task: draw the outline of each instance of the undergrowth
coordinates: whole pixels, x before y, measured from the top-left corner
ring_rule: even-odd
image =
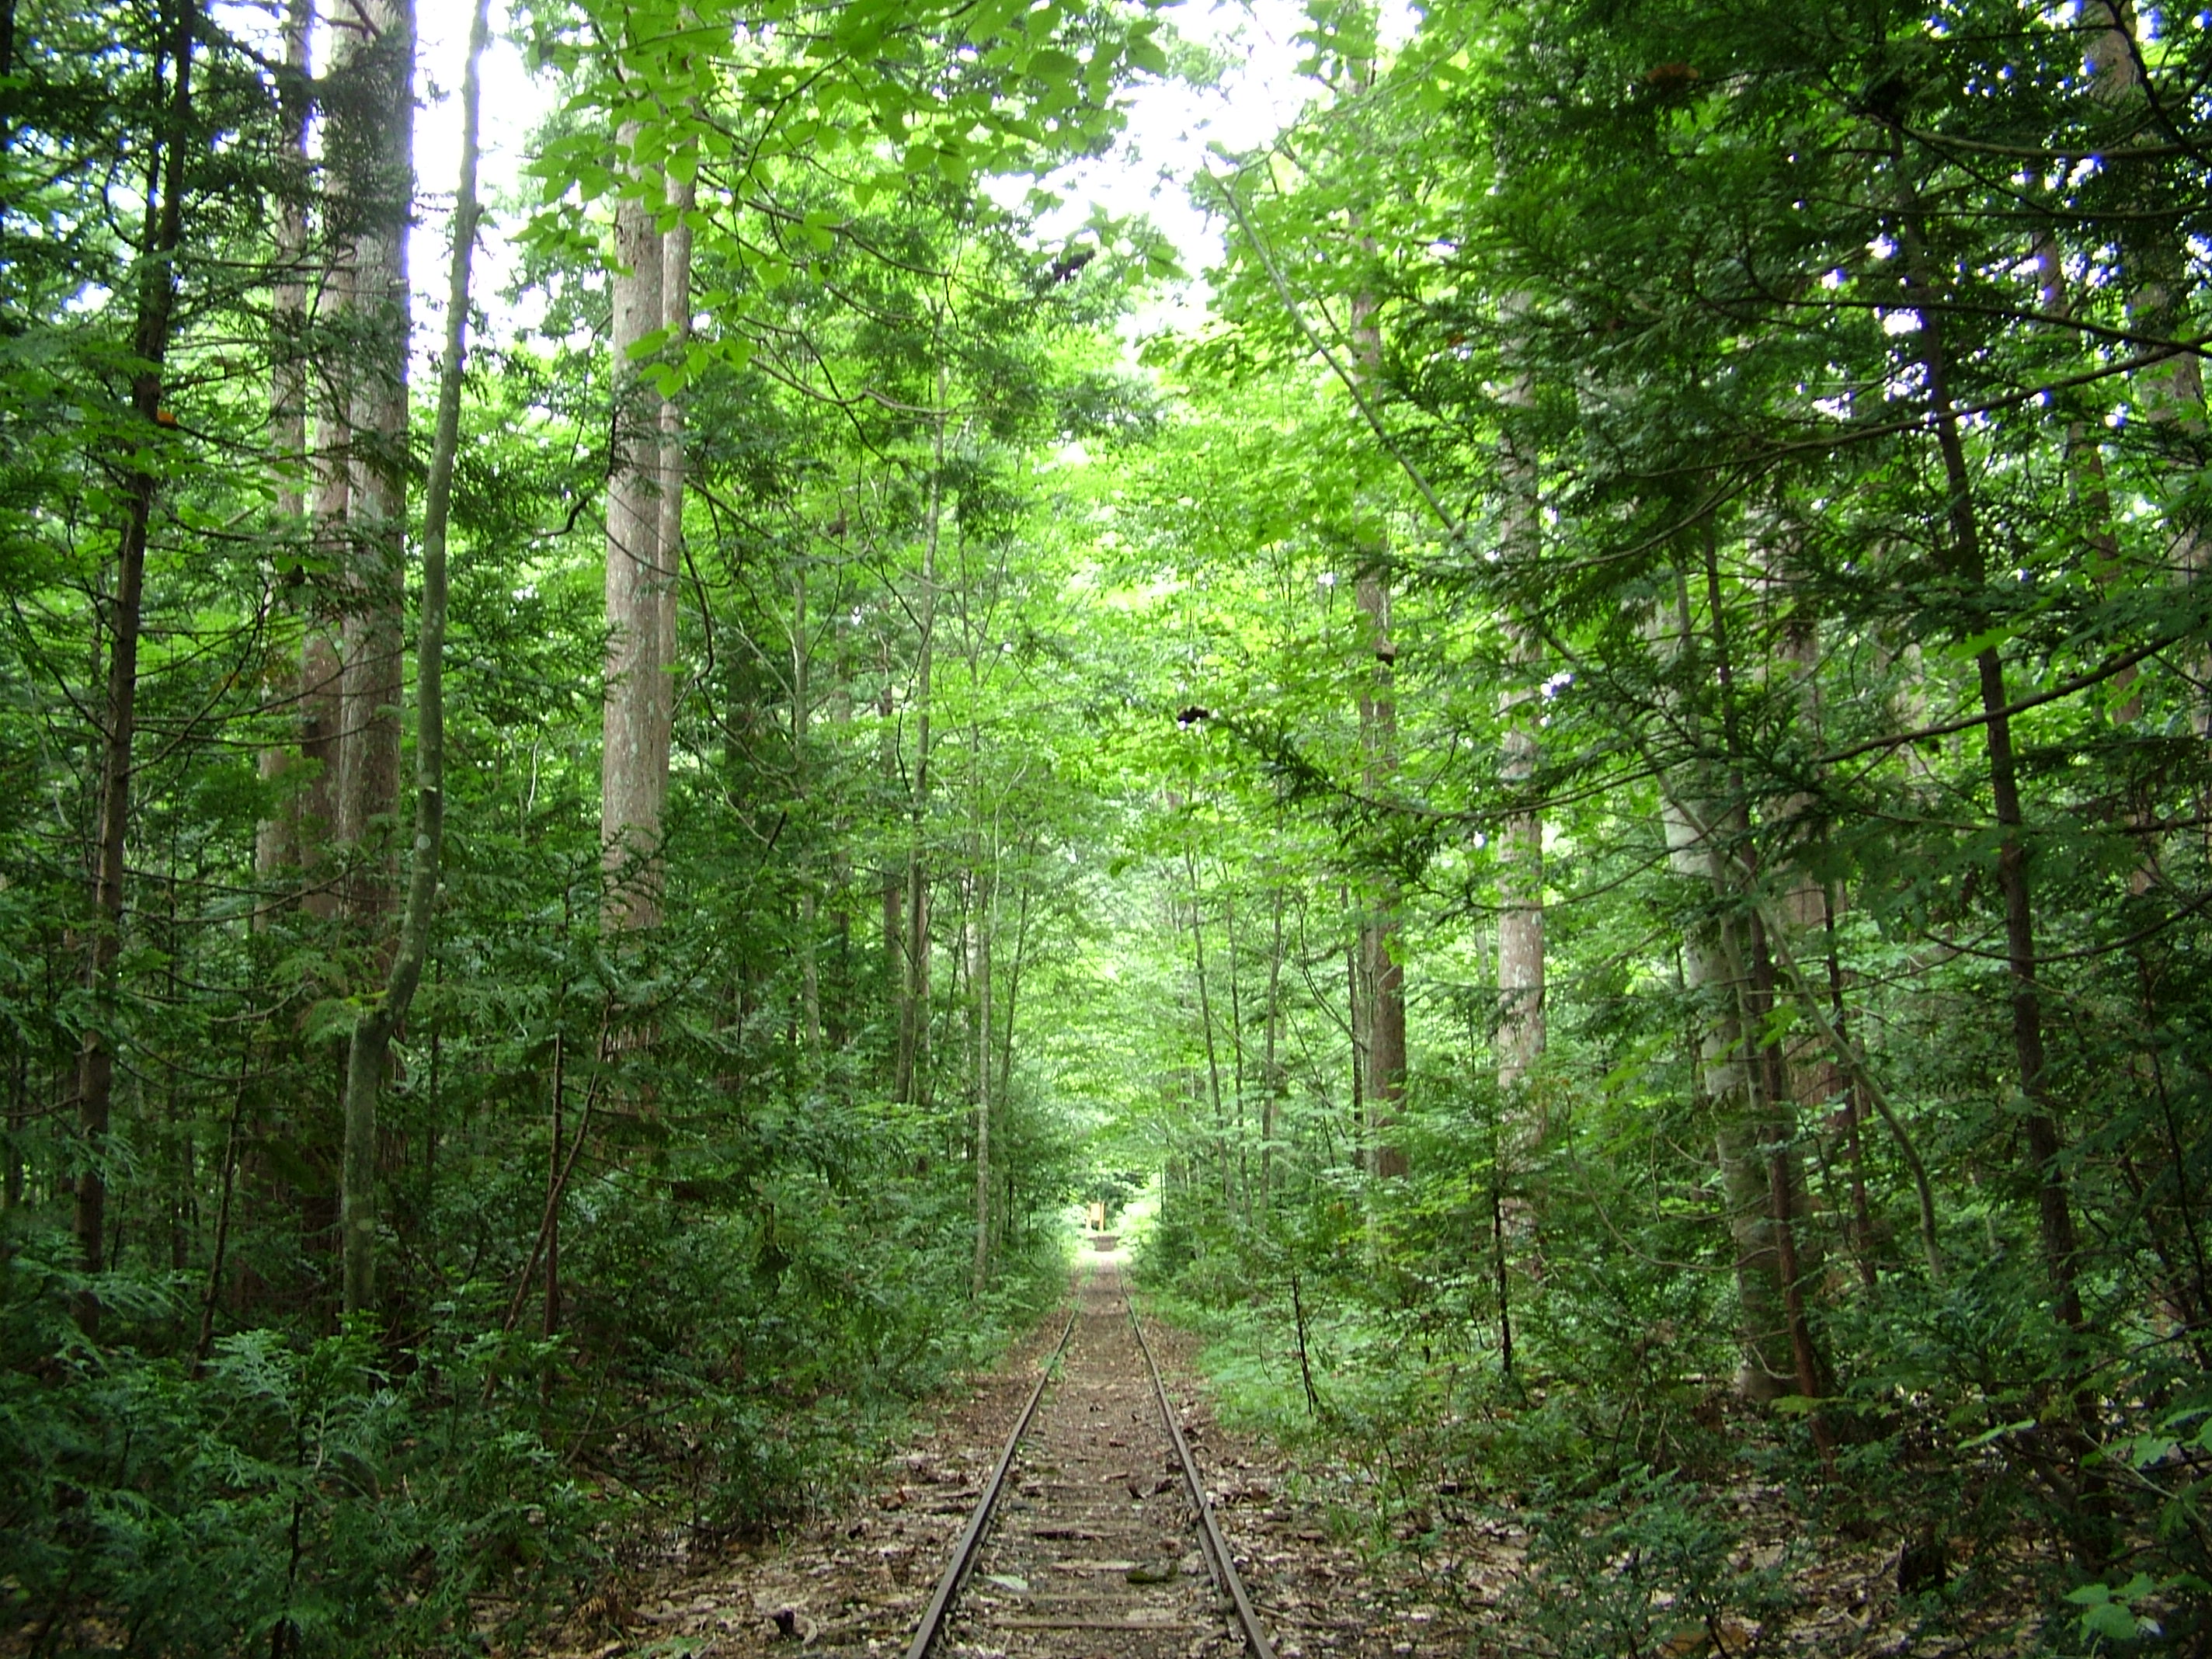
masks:
[[[2087,1458],[2103,1543],[2058,1486],[2062,1419],[2036,1419],[2029,1394],[2004,1384],[2055,1343],[1995,1262],[1933,1292],[1906,1281],[1886,1287],[1877,1316],[1830,1333],[1856,1365],[1832,1398],[1753,1407],[1735,1388],[1729,1304],[1653,1310],[1559,1250],[1541,1285],[1516,1278],[1516,1365],[1505,1370],[1494,1309],[1344,1239],[1315,1243],[1200,1230],[1167,1218],[1141,1243],[1137,1270],[1157,1311],[1202,1337],[1200,1360],[1224,1421],[1273,1440],[1291,1455],[1295,1496],[1323,1510],[1338,1536],[1419,1559],[1433,1592],[1528,1650],[1566,1659],[1706,1653],[1740,1656],[1876,1639],[2063,1655],[2203,1650],[2195,1486],[2212,1417],[2176,1392],[2102,1406],[2101,1443]],[[1504,1598],[1453,1576],[1501,1536],[1522,1553]]]
[[[88,1343],[70,1314],[81,1283],[64,1235],[21,1233],[0,1258],[0,1650],[40,1655],[128,1651],[179,1656],[471,1654],[508,1643],[660,1554],[671,1540],[763,1535],[833,1504],[878,1463],[914,1402],[955,1373],[986,1363],[1062,1289],[1066,1241],[1048,1229],[1025,1240],[991,1295],[973,1304],[964,1295],[965,1249],[877,1247],[872,1273],[854,1271],[862,1250],[817,1218],[808,1254],[793,1248],[765,1275],[752,1230],[707,1217],[669,1227],[641,1192],[605,1212],[631,1223],[579,1233],[574,1327],[554,1340],[471,1326],[463,1302],[402,1343],[358,1322],[321,1336],[260,1327],[224,1334],[196,1362],[185,1288],[149,1277],[103,1281],[109,1340]]]

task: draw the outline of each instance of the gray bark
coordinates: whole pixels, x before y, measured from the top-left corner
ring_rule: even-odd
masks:
[[[975,1123],[975,1243],[971,1291],[978,1298],[988,1286],[990,1260],[992,1206],[991,1123],[994,1103],[992,1052],[994,1039],[993,1021],[992,939],[998,889],[995,847],[985,868],[979,860],[969,921],[971,944],[970,991],[975,1007],[973,1079]]]
[[[488,0],[476,0],[463,85],[462,152],[453,220],[446,333],[422,526],[422,605],[416,658],[416,799],[407,884],[398,940],[381,994],[363,1012],[350,1037],[346,1073],[343,1235],[344,1304],[349,1312],[365,1311],[374,1306],[376,1110],[390,1043],[406,1016],[428,957],[442,858],[444,751],[442,671],[447,605],[447,534],[465,365],[472,255],[477,222],[477,142],[481,103],[480,61],[488,36]]]
[[[1745,826],[1740,814],[1717,802],[1710,760],[1699,755],[1676,768],[1664,791],[1662,809],[1670,870],[1698,884],[1709,896],[1705,914],[1683,942],[1683,975],[1697,1022],[1699,1087],[1714,1121],[1715,1149],[1732,1247],[1744,1358],[1738,1385],[1748,1398],[1765,1401],[1802,1389],[1801,1358],[1809,1346],[1793,1285],[1795,1190],[1789,1149],[1795,1133],[1786,1098],[1762,1083],[1759,988],[1754,981],[1753,941],[1727,836],[1741,839]],[[1686,591],[1675,598],[1647,629],[1662,656],[1677,661],[1690,649],[1692,622]],[[1694,724],[1685,715],[1692,739],[1698,740]]]
[[[793,763],[799,798],[804,802],[811,793],[811,766],[808,748],[811,698],[807,567],[802,558],[793,574],[792,621],[790,633]],[[811,1079],[819,1078],[823,1061],[823,1035],[817,944],[818,901],[811,870],[801,872],[798,946],[801,978],[801,1018],[805,1066]]]
[[[342,161],[351,247],[351,315],[359,355],[349,362],[348,528],[340,637],[340,720],[335,835],[349,856],[345,908],[358,924],[380,924],[393,905],[392,838],[398,798],[402,720],[408,410],[407,363],[410,309],[405,251],[412,207],[414,20],[411,0],[349,0],[331,21],[341,52],[333,72],[344,87],[331,112],[332,149]]]
[[[276,576],[277,603],[295,614],[306,592],[305,574],[294,547],[306,532],[307,451],[307,210],[310,179],[307,150],[311,0],[288,0],[283,27],[283,69],[277,87],[283,137],[285,183],[276,211],[270,401],[274,535],[280,548]],[[301,802],[295,792],[283,791],[275,812],[257,827],[255,873],[261,894],[254,915],[257,927],[265,920],[279,891],[295,878],[301,865]],[[303,665],[296,661],[269,673],[265,699],[274,721],[300,728]],[[258,770],[264,783],[278,788],[295,762],[295,744],[279,741],[263,749]]]
[[[630,185],[616,205],[611,354],[615,431],[606,524],[605,614],[609,635],[605,671],[600,832],[608,883],[607,918],[611,926],[652,927],[660,917],[657,860],[667,782],[672,688],[663,643],[672,646],[673,555],[679,550],[661,545],[667,454],[660,400],[646,377],[638,349],[665,326],[667,255],[653,204],[635,192],[647,183],[633,171]],[[625,157],[633,153],[641,129],[634,120],[623,125],[617,145]],[[670,521],[680,532],[680,500]]]
[[[1409,1173],[1407,1154],[1393,1139],[1407,1066],[1405,994],[1398,921],[1401,896],[1395,881],[1386,876],[1373,884],[1370,906],[1361,925],[1358,946],[1366,995],[1364,1095],[1373,1135],[1373,1170],[1377,1177],[1395,1178]],[[1363,567],[1356,578],[1355,600],[1364,621],[1372,666],[1358,704],[1367,787],[1379,795],[1397,772],[1395,643],[1391,635],[1391,596],[1387,576],[1388,547],[1379,532],[1362,551]],[[1370,386],[1379,376],[1381,348],[1372,296],[1356,295],[1351,309],[1355,374]]]
[[[904,884],[900,1019],[893,1097],[904,1103],[920,1100],[927,1062],[929,997],[929,886],[925,842],[932,757],[932,708],[938,559],[943,507],[947,377],[941,367],[938,377],[936,416],[917,616],[919,626],[915,702],[915,747],[909,806],[909,839]]]
[[[1509,623],[1509,656],[1515,679],[1499,696],[1499,713],[1504,722],[1500,781],[1513,797],[1499,838],[1499,884],[1497,946],[1499,1004],[1497,1048],[1498,1084],[1509,1096],[1522,1085],[1547,1048],[1543,823],[1528,796],[1540,756],[1537,724],[1541,710],[1540,643],[1532,631]],[[1530,459],[1509,449],[1505,458],[1508,491],[1502,522],[1500,556],[1508,562],[1528,562],[1537,555],[1538,526],[1535,468]],[[1542,1140],[1547,1127],[1540,1117],[1523,1124],[1522,1138]],[[1523,403],[1529,397],[1525,383],[1516,386],[1512,395]]]

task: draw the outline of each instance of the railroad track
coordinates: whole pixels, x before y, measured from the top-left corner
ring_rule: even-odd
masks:
[[[1261,1659],[1274,1656],[1221,1534],[1149,1345],[1122,1287],[1117,1263],[1093,1256],[1078,1289],[1077,1304],[955,1546],[906,1656],[1085,1655],[1090,1659],[1207,1659],[1243,1650]]]

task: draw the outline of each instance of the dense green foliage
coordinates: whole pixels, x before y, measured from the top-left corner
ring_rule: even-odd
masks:
[[[1243,1044],[1294,1054],[1272,1189],[1221,1164],[1188,1117],[1152,1261],[1184,1296],[1218,1309],[1252,1404],[1325,1424],[1416,1530],[1438,1519],[1436,1489],[1548,1511],[1525,1616],[1561,1652],[1642,1651],[1653,1592],[1768,1618],[1772,1585],[1727,1584],[1736,1535],[1707,1492],[1753,1476],[1802,1483],[1800,1523],[1900,1548],[1931,1520],[1954,1582],[1928,1618],[1981,1640],[2201,1642],[2206,1357],[2208,681],[2202,376],[2204,20],[1971,3],[1936,7],[1438,6],[1380,67],[1362,9],[1314,8],[1316,66],[1333,91],[1298,129],[1214,185],[1236,224],[1220,327],[1183,356],[1198,455],[1209,419],[1243,431],[1287,361],[1334,370],[1337,410],[1285,419],[1273,477],[1234,468],[1166,532],[1212,579],[1184,614],[1244,672],[1221,703],[1273,791],[1205,800],[1250,828],[1212,874],[1164,873],[1219,929],[1283,905],[1302,918],[1381,864],[1395,876],[1414,1038],[1405,1121],[1360,1118],[1344,1018],[1341,923],[1291,957],[1217,961],[1211,1002],[1246,1009]],[[1513,822],[1541,816],[1549,1048],[1533,1072],[1500,1081],[1512,1016],[1486,937],[1513,920]],[[1379,777],[1352,727],[1370,640],[1316,591],[1367,567],[1390,576],[1398,754]],[[1333,878],[1277,873],[1283,814],[1335,829]],[[1786,1397],[1762,1427],[1722,1409],[1735,1371],[1748,1389]],[[1406,1147],[1413,1175],[1377,1181],[1344,1147]]]
[[[1231,1400],[1334,1462],[1349,1522],[1414,1546],[1492,1514],[1528,1524],[1529,1569],[1501,1615],[1546,1653],[1599,1656],[1777,1639],[1803,1609],[1791,1576],[1838,1540],[1936,1552],[1898,1595],[1931,1636],[2079,1651],[2204,1641],[2212,1352],[2207,441],[2202,377],[2212,26],[2108,7],[1434,3],[1393,49],[1353,0],[1309,5],[1310,106],[1273,145],[1200,181],[1229,238],[1203,326],[1127,348],[1130,301],[1172,264],[1152,232],[1102,221],[1054,249],[976,184],[1104,143],[1121,89],[1167,61],[1143,10],[1051,5],[526,8],[514,21],[560,90],[512,236],[540,325],[497,329],[469,368],[453,505],[444,849],[429,956],[380,1094],[373,1304],[341,1311],[341,1069],[390,960],[404,798],[340,833],[325,796],[356,780],[315,748],[317,650],[351,653],[364,600],[333,478],[428,464],[420,409],[403,456],[332,411],[377,362],[371,313],[337,303],[347,210],[298,113],[347,94],[191,0],[134,12],[16,1],[0,63],[0,1041],[7,1206],[0,1238],[0,1589],[33,1650],[445,1652],[540,1624],[654,1539],[771,1529],[827,1498],[914,1401],[1053,1291],[1070,1200],[1129,1207],[1152,1284],[1212,1334]],[[640,398],[673,398],[684,460],[665,814],[653,847],[604,845],[612,495]],[[692,234],[690,318],[614,363],[617,198]],[[1754,1553],[1745,1486],[1802,1545]],[[310,441],[285,436],[284,374],[304,362]],[[616,887],[631,853],[653,869],[648,923]]]
[[[270,415],[285,277],[276,219],[301,193],[264,45],[185,5],[153,17],[14,7],[7,167],[5,818],[0,828],[7,1188],[0,1320],[7,1364],[0,1583],[31,1647],[198,1653],[471,1651],[480,1631],[533,1626],[669,1534],[753,1533],[800,1515],[870,1462],[904,1404],[983,1356],[1061,1273],[1057,1215],[1078,1170],[1071,1132],[1013,1038],[1023,974],[1070,925],[1061,848],[1089,836],[1082,779],[1061,775],[1068,623],[1046,562],[1058,544],[1036,459],[1079,434],[1146,418],[1093,331],[1114,313],[1124,244],[1082,288],[1056,285],[960,167],[1085,141],[1106,118],[1100,88],[1055,91],[1049,27],[1010,63],[1062,137],[1009,100],[995,152],[932,140],[921,175],[796,134],[737,176],[702,175],[699,285],[713,319],[685,404],[692,471],[665,926],[623,936],[610,927],[599,821],[599,520],[607,459],[604,216],[533,241],[529,278],[549,296],[542,332],[495,339],[471,368],[455,490],[445,860],[431,957],[396,1048],[380,1118],[379,1297],[366,1316],[338,1318],[339,1085],[346,1044],[391,945],[352,895],[383,866],[395,812],[307,869],[267,853],[267,826],[312,821],[323,768],[269,762],[296,739],[302,647],[351,605],[343,559],[281,498],[327,455],[287,460]],[[899,941],[881,931],[879,876],[919,848],[957,940],[980,902],[1004,912],[990,1285],[973,1298],[973,988],[959,969],[925,981],[916,1080],[895,1091]],[[117,540],[137,469],[153,476],[122,938],[112,977],[86,978]],[[753,70],[791,76],[815,57],[825,107],[864,81],[884,123],[933,131],[928,69],[962,40],[908,8],[876,9],[911,74],[896,96],[851,39],[792,40]],[[187,155],[165,363],[137,337],[161,198],[131,185],[173,149]],[[306,322],[317,410],[365,346],[345,313],[322,306]],[[550,193],[605,194],[578,103],[542,151]],[[88,1028],[119,1054],[110,1128],[76,1124]],[[1143,48],[1140,18],[1069,13],[1085,62]],[[935,651],[936,779],[915,781],[916,664]],[[89,1170],[106,1200],[96,1272],[67,1231]],[[918,617],[925,542],[950,572],[933,642]],[[758,95],[692,69],[702,119]],[[556,52],[585,94],[621,70],[611,58]],[[544,15],[532,27],[592,39],[590,18]],[[167,107],[184,125],[142,132],[129,113]],[[131,404],[149,368],[160,381],[158,420]],[[177,30],[191,32],[190,76],[179,94]]]

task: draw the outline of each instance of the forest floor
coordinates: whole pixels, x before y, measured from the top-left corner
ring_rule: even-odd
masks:
[[[1531,1537],[1510,1508],[1463,1509],[1443,1488],[1413,1530],[1377,1537],[1357,1473],[1223,1427],[1197,1378],[1201,1340],[1187,1330],[1153,1323],[1152,1340],[1233,1553],[1283,1659],[1396,1659],[1396,1656],[1607,1651],[1605,1595],[1590,1582],[1546,1583],[1528,1572]],[[669,1556],[583,1604],[550,1642],[529,1650],[526,1659],[797,1659],[799,1655],[865,1659],[902,1654],[951,1547],[1065,1319],[1062,1305],[1014,1344],[994,1369],[949,1390],[846,1507],[765,1544],[738,1542]],[[1675,1595],[1658,1589],[1638,1607],[1613,1607],[1662,1659],[1741,1659],[1753,1654],[1915,1659],[2019,1651],[2032,1644],[2037,1598],[2008,1551],[1959,1564],[1978,1593],[1962,1601],[1905,1603],[1896,1590],[1898,1547],[1887,1527],[1855,1528],[1856,1539],[1811,1528],[1787,1492],[1747,1480],[1724,1495],[1737,1544],[1728,1570],[1765,1581],[1760,1607],[1732,1608],[1683,1596],[1679,1623],[1665,1615]],[[955,1635],[945,1645],[952,1659],[999,1659],[999,1650],[962,1645]],[[1065,1651],[1093,1659],[1108,1647],[1076,1644]],[[1194,1655],[1219,1644],[1210,1633],[1188,1644]],[[1546,1628],[1564,1611],[1573,1632]]]
[[[1048,1316],[988,1372],[951,1391],[848,1508],[765,1545],[735,1543],[641,1571],[623,1589],[590,1598],[532,1659],[722,1659],[902,1655],[957,1534],[1064,1321],[1064,1308]],[[1220,1427],[1194,1380],[1194,1342],[1184,1332],[1152,1326],[1153,1346],[1216,1507],[1217,1517],[1282,1659],[1363,1659],[1467,1650],[1474,1619],[1436,1601],[1431,1565],[1396,1553],[1374,1560],[1334,1532],[1322,1507],[1293,1494],[1305,1483],[1282,1453]],[[1499,1538],[1490,1565],[1508,1578],[1517,1566],[1517,1546]]]

